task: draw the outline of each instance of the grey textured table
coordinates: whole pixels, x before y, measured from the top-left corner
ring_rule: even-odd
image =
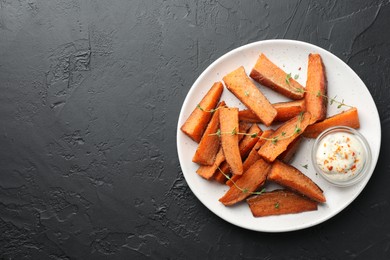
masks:
[[[0,0],[0,258],[13,259],[200,259],[345,259],[359,258],[390,259],[390,177],[389,173],[390,117],[389,97],[390,67],[390,1],[240,1],[164,1]],[[192,193],[182,175],[176,151],[176,126],[181,105],[190,87],[203,70],[220,56],[237,47],[255,41],[274,38],[302,40],[317,45],[333,53],[347,63],[365,82],[377,105],[382,123],[382,149],[376,169],[366,188],[354,202],[334,218],[312,228],[294,232],[274,234],[249,231],[227,223],[205,208]]]

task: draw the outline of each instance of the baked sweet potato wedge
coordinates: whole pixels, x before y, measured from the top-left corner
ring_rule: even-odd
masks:
[[[214,163],[216,155],[218,152],[220,145],[220,141],[218,136],[212,134],[216,133],[219,127],[219,110],[216,110],[213,114],[211,119],[206,129],[194,155],[192,159],[193,162],[203,165],[211,165]],[[224,101],[221,101],[217,108],[223,107],[226,105]]]
[[[241,155],[240,154],[237,131],[239,131],[238,114],[238,108],[221,108],[219,116],[220,116],[220,122],[221,138],[220,136],[221,142],[221,146],[227,162],[228,163],[232,173],[235,174],[241,175],[243,172]]]
[[[236,185],[231,186],[224,196],[218,200],[226,206],[230,206],[245,199],[258,189],[264,184],[267,178],[268,173],[271,167],[271,165],[263,160],[264,159],[260,159],[254,163],[242,176],[242,177],[237,180]]]
[[[249,154],[243,163],[243,170],[244,172],[249,169],[249,167],[253,165],[255,162],[261,158],[259,154],[258,155],[258,150],[261,146],[261,145],[265,143],[266,140],[263,138],[267,138],[274,132],[271,128],[270,130],[265,130],[262,134],[260,138],[251,150]],[[226,181],[227,186],[232,186],[234,182],[238,180],[242,175],[232,175],[230,179]]]
[[[228,179],[226,176],[230,177],[231,175],[230,169],[228,163],[225,161],[223,161],[220,165],[219,169],[217,168],[213,176],[214,180],[222,184],[225,184]],[[243,175],[238,175],[241,176]]]
[[[262,193],[262,194],[251,197],[246,200],[254,217],[261,217],[274,215],[291,214],[299,213],[307,211],[313,211],[318,209],[318,203],[303,196],[287,190],[274,190],[274,191]]]
[[[216,171],[221,164],[221,163],[225,161],[225,157],[221,146],[218,152],[212,165],[208,166],[209,165],[202,165],[196,170],[197,174],[206,179],[211,179],[214,175]]]
[[[220,168],[219,170],[217,166],[214,171],[215,171],[213,176],[216,181],[221,183],[224,184],[227,180],[226,176],[224,175],[230,176],[231,174],[229,167],[229,166],[224,159],[222,163],[219,164]],[[252,125],[252,124],[245,122],[240,122],[239,125],[239,132],[241,133],[245,133],[249,130]],[[244,135],[238,135],[239,143],[244,137]],[[222,171],[223,173],[220,172]]]
[[[247,135],[245,135],[239,143],[239,147],[241,158],[244,160],[248,155],[251,150],[255,145],[258,142],[259,138],[262,134],[263,133],[261,129],[257,124],[253,124],[251,128],[248,131]]]
[[[252,137],[252,135],[256,134],[254,135],[260,136],[262,132],[262,130],[255,124],[254,123],[248,131],[247,135],[240,135],[238,136],[242,138],[239,143],[239,146],[241,158],[246,158],[248,154],[259,139],[259,137]],[[220,170],[217,170],[214,176],[215,180],[219,182],[224,183],[226,182],[226,176],[224,175],[230,176],[230,170],[227,163],[225,162],[221,164]],[[236,176],[242,176],[240,175],[233,175]],[[224,174],[221,173],[222,170]]]
[[[245,109],[243,110],[239,110],[239,120],[241,121],[253,123],[262,123],[260,119],[256,116],[256,114],[249,109]]]
[[[258,88],[254,84],[247,75],[244,68],[242,66],[223,77],[223,81],[225,82],[227,89],[233,93],[244,105],[254,112],[261,122],[268,126],[272,123],[277,114],[276,110]]]
[[[261,84],[272,89],[281,94],[292,99],[302,99],[304,96],[304,87],[295,80],[280,68],[272,62],[262,53],[259,57],[255,65],[250,74],[250,77]],[[299,89],[299,91],[296,90]]]
[[[201,139],[209,121],[212,115],[209,111],[216,107],[222,94],[224,88],[222,82],[216,82],[206,94],[198,105],[193,111],[185,122],[181,127],[181,131],[183,132],[193,140],[198,143],[199,143]]]
[[[318,121],[324,120],[326,118],[327,108],[327,97],[326,99],[327,91],[327,82],[325,68],[320,55],[311,53],[308,58],[308,68],[306,86],[305,101],[306,111],[310,112],[312,116],[310,122],[312,124]]]
[[[277,111],[277,115],[275,119],[274,118],[274,122],[284,122],[300,114],[300,113],[305,111],[305,99],[300,99],[302,100],[298,100],[285,102],[274,103],[273,105],[274,107]]]
[[[310,113],[306,112],[300,115],[293,118],[286,122],[277,129],[268,139],[261,147],[258,152],[260,156],[269,162],[273,162],[277,157],[287,149],[288,145],[296,139],[300,135],[304,132],[309,123],[310,119]]]
[[[278,156],[278,159],[285,163],[289,163],[294,156],[298,149],[302,140],[302,135],[298,137],[295,140],[289,144],[287,148],[283,153]]]
[[[278,160],[276,160],[273,164],[270,172],[268,176],[268,180],[275,182],[285,187],[293,190],[299,193],[308,197],[309,198],[319,202],[326,202],[326,199],[318,185],[314,183],[311,179],[294,167],[290,165],[284,163]]]
[[[307,127],[303,134],[304,137],[311,138],[316,138],[319,134],[325,130],[330,127],[337,126],[346,126],[357,129],[360,127],[360,123],[357,108],[354,107],[335,115],[328,118],[320,122],[318,122]]]
[[[305,111],[305,101],[306,100],[303,99],[299,100],[285,102],[281,102],[272,104],[277,111],[277,115],[274,120],[274,122],[284,122],[298,115],[302,112]],[[239,113],[239,120],[247,122],[256,123],[261,123],[260,119],[250,110],[248,109],[244,109],[246,110],[240,110]]]

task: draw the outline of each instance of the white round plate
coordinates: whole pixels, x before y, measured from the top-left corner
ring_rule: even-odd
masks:
[[[235,225],[251,230],[267,232],[282,232],[302,229],[316,225],[325,221],[334,216],[350,204],[361,192],[369,180],[375,168],[379,155],[381,140],[381,127],[377,108],[366,86],[353,70],[336,56],[321,48],[304,42],[289,40],[268,40],[253,43],[243,46],[229,52],[214,62],[200,75],[191,88],[182,106],[178,122],[177,133],[177,146],[179,159],[182,171],[187,182],[192,191],[202,203],[214,213],[223,219]],[[247,204],[242,202],[232,207],[226,207],[217,200],[223,196],[229,187],[213,181],[208,181],[200,177],[196,172],[198,165],[192,162],[192,158],[198,145],[180,131],[180,128],[193,110],[215,81],[222,81],[223,76],[243,65],[248,75],[262,52],[272,61],[292,76],[299,75],[298,81],[305,87],[307,70],[307,58],[309,53],[319,53],[322,57],[326,70],[328,82],[328,96],[333,97],[337,95],[337,99],[358,108],[361,127],[358,131],[364,135],[371,146],[372,154],[372,164],[369,173],[362,181],[350,187],[341,188],[332,186],[316,174],[310,160],[310,149],[314,140],[306,139],[302,142],[301,146],[291,164],[308,176],[323,189],[327,202],[318,206],[318,210],[304,213],[264,217],[257,218],[253,217]],[[255,83],[271,102],[288,101],[284,97],[259,84]],[[225,88],[221,100],[225,100],[228,106],[243,108],[242,103]],[[328,116],[341,112],[346,108],[339,109],[334,105],[328,105]],[[259,125],[262,129],[266,129],[263,125]],[[272,185],[266,189],[273,189]],[[303,166],[308,165],[307,169]]]

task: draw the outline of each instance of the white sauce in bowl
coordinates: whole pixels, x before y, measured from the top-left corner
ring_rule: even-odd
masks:
[[[355,177],[356,175],[360,173],[364,166],[365,160],[365,155],[364,148],[359,140],[352,134],[344,132],[335,132],[326,136],[320,141],[316,155],[316,161],[318,166],[328,178],[338,181],[345,181]]]

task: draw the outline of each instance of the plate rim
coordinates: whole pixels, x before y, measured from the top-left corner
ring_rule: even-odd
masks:
[[[259,232],[278,233],[295,231],[313,227],[324,222],[325,222],[338,214],[349,206],[362,192],[371,178],[375,170],[379,157],[382,137],[381,130],[382,129],[378,109],[370,92],[366,85],[356,72],[341,59],[331,52],[311,43],[301,41],[288,39],[269,39],[265,40],[257,41],[240,46],[229,51],[222,55],[210,64],[207,67],[197,78],[191,86],[182,104],[177,123],[176,144],[180,167],[185,180],[191,191],[199,201],[218,217],[229,223],[242,228]],[[372,154],[373,158],[372,165],[372,171],[367,179],[360,181],[360,187],[354,195],[348,201],[344,207],[334,211],[324,218],[319,218],[318,220],[297,226],[292,226],[291,228],[277,229],[268,229],[250,228],[246,226],[235,223],[222,216],[212,207],[211,207],[198,196],[195,188],[192,183],[187,180],[186,175],[183,170],[182,164],[181,162],[186,158],[182,158],[181,148],[179,144],[179,140],[181,132],[181,126],[180,122],[184,112],[183,109],[195,90],[194,86],[198,85],[208,73],[211,70],[220,63],[220,61],[236,53],[254,46],[260,46],[264,44],[269,44],[272,43],[279,43],[304,46],[304,47],[309,48],[317,49],[335,58],[338,63],[355,75],[360,84],[362,84],[370,95],[369,96],[375,108],[375,120],[377,120],[379,127],[377,130],[376,136],[378,136],[379,146],[376,154]]]

